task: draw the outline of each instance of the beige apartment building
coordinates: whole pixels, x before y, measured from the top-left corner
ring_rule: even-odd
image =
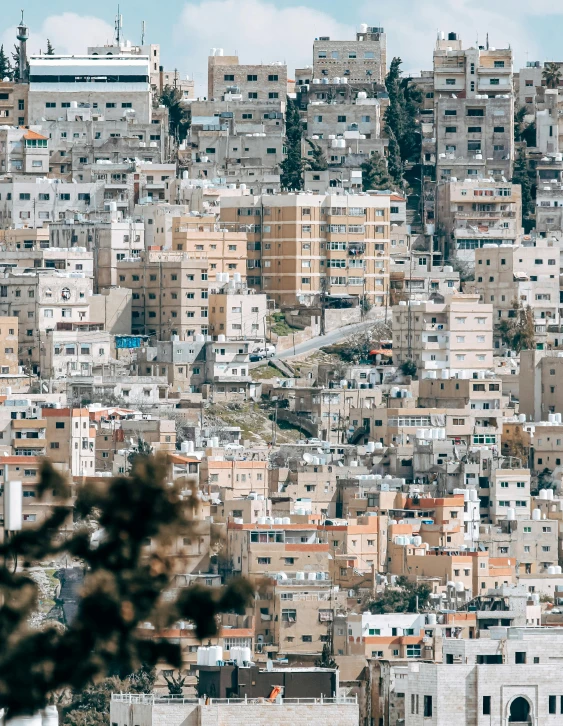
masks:
[[[29,83],[18,83],[11,81],[0,79],[0,125],[13,126],[26,126],[28,122],[27,117]]]
[[[180,340],[193,340],[197,334],[208,335],[208,261],[204,253],[190,254],[186,252],[150,250],[138,257],[117,261],[118,285],[132,289],[132,334],[143,334],[155,336],[157,340],[171,340],[173,336],[179,336]]]
[[[234,285],[230,288],[228,283],[216,291],[210,291],[209,298],[209,334],[216,338],[220,335],[225,335],[227,339],[261,340],[265,342],[266,336],[268,309],[267,296],[239,286]]]
[[[531,516],[530,470],[526,468],[520,469],[496,469],[490,478],[489,503],[489,518],[495,524],[502,520],[529,520]]]
[[[213,49],[214,53],[208,57],[208,100],[223,100],[225,96],[242,96],[242,100],[284,100],[287,94],[287,66],[281,62],[265,64],[240,65],[238,56],[225,56],[222,49]]]
[[[383,28],[362,24],[354,40],[334,40],[329,37],[320,36],[313,44],[313,83],[322,79],[344,78],[349,83],[383,84],[387,72],[386,35]]]
[[[377,306],[384,306],[388,291],[390,223],[390,194],[320,195],[309,193],[235,197],[226,197],[221,200],[221,221],[228,224],[244,224],[248,230],[248,284],[262,290],[281,304],[318,304],[321,299],[351,298],[357,301],[364,299]]]
[[[0,277],[0,315],[17,316],[19,320],[20,363],[36,369],[40,361],[40,350],[47,331],[57,328],[59,323],[85,322],[89,321],[89,298],[92,293],[92,279],[81,272],[62,272],[58,270],[44,270],[40,273],[30,272],[21,268],[16,268]]]
[[[42,408],[42,415],[46,423],[47,455],[52,462],[64,465],[70,469],[72,476],[92,475],[94,473],[96,430],[90,425],[89,411],[85,408]]]
[[[522,237],[521,216],[521,186],[504,181],[497,181],[467,178],[462,181],[455,179],[438,184],[437,191],[438,223],[438,232],[445,257],[458,259],[472,264],[475,258],[475,251],[486,245],[516,245]]]
[[[515,305],[525,308],[530,307],[533,314],[537,340],[545,344],[547,337],[547,325],[559,325],[559,247],[551,240],[537,238],[534,245],[488,245],[475,251],[475,281],[467,286],[480,295],[480,302],[490,303],[493,308],[493,318],[495,327],[502,321],[518,315]],[[501,348],[500,336],[497,331],[495,335],[495,348]]]
[[[18,356],[19,334],[18,332],[19,318],[14,316],[0,316],[0,374],[5,375],[14,375],[18,373]]]
[[[219,460],[215,457],[210,456],[203,460],[200,469],[200,485],[204,492],[219,492],[223,499],[232,499],[248,495],[252,492],[266,497],[268,493],[268,463],[264,461],[251,461],[234,459],[229,461]]]
[[[514,132],[513,53],[511,49],[492,49],[481,47],[464,49],[462,41],[456,33],[449,33],[447,39],[439,36],[434,53],[434,98],[437,181],[447,181],[453,177],[460,179],[476,177],[480,178],[511,179],[514,154]]]
[[[240,225],[235,229],[231,230],[230,226],[225,226],[217,222],[215,216],[183,216],[173,218],[172,243],[172,249],[177,252],[183,252],[192,255],[204,256],[208,259],[209,267],[209,282],[224,282],[216,276],[224,274],[234,276],[238,274],[243,282],[246,278],[247,256],[247,234],[244,225]]]
[[[519,393],[519,412],[525,415],[528,421],[548,421],[551,415],[563,412],[563,384],[558,382],[563,380],[563,353],[557,351],[535,350],[522,350],[520,356]]]
[[[470,377],[475,372],[484,371],[493,367],[492,330],[493,305],[479,303],[479,295],[458,294],[444,297],[444,302],[418,301],[403,302],[393,308],[392,326],[393,332],[393,355],[396,365],[410,359],[416,363],[421,377],[435,377],[443,371],[446,378],[464,372]]]

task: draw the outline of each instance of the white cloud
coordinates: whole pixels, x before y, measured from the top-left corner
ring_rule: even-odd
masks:
[[[280,8],[265,0],[201,0],[197,2],[188,2],[184,7],[178,28],[175,32],[175,44],[184,48],[179,52],[183,55],[183,67],[179,69],[182,73],[193,73],[198,87],[198,93],[206,95],[207,79],[206,61],[211,47],[223,48],[226,56],[238,53],[241,63],[283,61],[287,63],[289,78],[293,75],[294,68],[312,64],[312,49],[314,38],[323,35],[341,39],[354,37],[354,28],[338,22],[325,12],[304,6]]]
[[[413,72],[432,68],[432,55],[438,30],[458,33],[465,47],[475,46],[478,38],[480,44],[485,44],[488,31],[491,47],[504,48],[513,47],[515,55],[515,70],[525,64],[526,58],[543,60],[542,44],[539,37],[529,31],[528,16],[537,18],[538,14],[555,15],[563,12],[563,4],[558,0],[537,0],[530,4],[528,0],[498,0],[494,3],[483,0],[443,0],[438,5],[435,0],[398,0],[394,5],[379,5],[378,16],[387,33],[388,62],[393,56],[399,55],[404,61],[404,69]],[[370,5],[366,3],[363,10],[369,13]]]
[[[45,52],[48,37],[57,53],[70,54],[83,54],[87,52],[87,47],[111,41],[114,33],[112,26],[98,17],[81,15],[71,12],[65,12],[58,15],[53,15],[46,17],[40,28],[30,27],[30,37],[28,43],[28,54],[36,54],[41,50]],[[16,27],[14,26],[4,31],[0,39],[6,51],[11,51],[16,42]]]

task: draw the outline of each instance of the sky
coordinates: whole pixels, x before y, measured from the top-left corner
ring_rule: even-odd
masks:
[[[352,38],[360,23],[384,27],[387,34],[388,61],[394,56],[401,56],[405,72],[416,73],[432,67],[432,53],[437,31],[458,32],[467,47],[484,43],[488,32],[490,46],[500,48],[510,45],[515,51],[515,69],[524,66],[527,60],[563,60],[557,42],[559,38],[557,28],[563,28],[563,0],[407,0],[395,0],[385,3],[372,0],[214,0],[162,0],[158,2],[143,0],[120,0],[124,36],[135,44],[141,41],[141,21],[146,23],[145,41],[161,45],[161,58],[166,70],[178,69],[182,77],[188,75],[195,79],[198,94],[205,95],[207,56],[211,47],[222,47],[226,55],[238,53],[241,62],[287,61],[290,78],[294,68],[312,64],[312,41],[319,35],[340,39]],[[111,0],[99,0],[82,8],[73,0],[21,0],[10,12],[7,2],[0,19],[0,43],[11,49],[15,40],[15,29],[20,17],[19,7],[24,9],[26,22],[30,29],[29,54],[45,50],[47,37],[58,53],[85,53],[88,45],[102,44],[112,40],[118,3]]]

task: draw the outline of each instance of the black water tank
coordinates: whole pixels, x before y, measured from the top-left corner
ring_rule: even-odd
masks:
[[[448,40],[455,41],[453,40],[457,40],[457,34],[453,32],[449,32],[451,33],[448,33]]]

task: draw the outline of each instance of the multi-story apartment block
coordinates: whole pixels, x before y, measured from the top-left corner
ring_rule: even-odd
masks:
[[[434,53],[434,85],[436,156],[436,177],[438,181],[452,178],[502,178],[511,179],[514,154],[514,129],[513,62],[511,49],[491,49],[483,47],[464,49],[461,39],[454,33],[449,33],[447,40],[439,36]]]
[[[320,37],[313,42],[313,79],[334,78],[344,78],[348,83],[359,84],[384,84],[387,68],[387,59],[386,36],[383,27],[375,27],[362,24],[354,40],[333,40],[329,37]]]
[[[285,96],[279,99],[245,101],[241,100],[212,102],[198,101],[191,104],[192,119],[190,129],[190,148],[182,153],[182,161],[193,178],[222,179],[230,183],[246,184],[255,193],[274,193],[280,190],[280,165],[284,158],[285,151],[284,140],[285,126],[284,122]]]
[[[235,340],[226,340],[224,335],[217,335],[217,342],[206,342],[205,385],[202,390],[204,397],[215,402],[221,400],[254,398],[259,385],[254,382],[250,374],[249,343],[245,341]]]
[[[19,317],[3,315],[0,318],[0,374],[4,376],[7,375],[14,375],[18,373],[18,361],[19,335],[18,331],[19,321]]]
[[[220,222],[213,216],[195,215],[178,217],[173,219],[172,237],[172,250],[176,252],[185,252],[191,255],[206,257],[209,263],[209,278],[211,282],[223,283],[223,275],[236,277],[239,282],[244,280],[246,276],[247,258],[249,245],[247,233],[248,225],[244,225],[241,220],[237,220],[238,224],[224,224]]]
[[[453,180],[437,184],[437,199],[439,223],[437,231],[445,259],[457,258],[472,265],[475,258],[475,250],[490,244],[515,244],[521,239],[522,231],[521,186],[510,183],[467,178],[463,181]]]
[[[520,404],[519,411],[526,416],[529,421],[547,421],[551,414],[556,414],[563,411],[563,386],[559,385],[559,381],[563,374],[563,357],[559,351],[535,350],[523,350],[520,355],[520,367],[519,386]]]
[[[0,282],[0,314],[19,317],[19,360],[37,371],[40,360],[40,352],[44,343],[47,331],[55,329],[59,323],[88,322],[89,318],[89,298],[92,293],[92,279],[80,272],[61,272],[57,270],[45,270],[39,273],[30,272],[20,268],[4,272]]]
[[[531,308],[538,340],[546,341],[548,324],[559,325],[559,250],[551,240],[537,238],[534,245],[487,245],[475,251],[475,282],[469,286],[480,296],[480,302],[490,303],[494,311],[493,318],[495,326],[503,321],[518,316],[518,307]],[[495,333],[495,348],[501,348],[500,333]]]
[[[87,214],[103,208],[103,186],[99,183],[62,183],[52,179],[38,178],[34,181],[29,181],[24,177],[6,178],[0,182],[0,227],[7,228],[14,226],[29,227],[37,227],[69,217],[74,218],[76,214]]]
[[[29,84],[25,83],[18,83],[4,79],[0,79],[0,120],[3,125],[12,126],[25,126],[28,124],[27,117],[27,105]]]
[[[495,524],[502,520],[529,520],[531,516],[530,471],[526,469],[497,469],[490,478],[489,505],[490,519]]]
[[[95,453],[95,429],[91,427],[88,408],[68,408],[42,408],[42,414],[46,424],[46,436],[48,444],[47,456],[55,463],[66,464],[70,468],[72,476],[92,475],[94,471]]]
[[[131,219],[124,221],[117,221],[115,213],[110,221],[74,222],[60,222],[49,226],[50,243],[52,247],[67,249],[78,247],[88,250],[93,257],[94,271],[94,288],[96,292],[103,288],[115,287],[119,284],[117,269],[119,261],[138,258],[145,247],[144,242],[144,225]]]
[[[261,101],[274,100],[284,100],[287,94],[287,66],[283,63],[240,65],[238,56],[223,56],[223,49],[213,49],[214,53],[208,57],[208,100],[228,100],[233,96],[239,100]]]
[[[195,336],[200,334],[207,335],[209,330],[208,309],[208,259],[202,254],[196,256],[187,252],[150,250],[137,257],[126,258],[117,262],[117,285],[132,289],[132,333],[155,336],[157,340],[172,340],[174,336],[179,336],[180,340],[194,340]]]
[[[30,128],[17,128],[7,126],[0,128],[0,173],[15,173],[19,175],[46,175],[49,171],[49,141],[48,137],[39,132],[40,127]]]
[[[491,369],[493,365],[492,346],[493,306],[489,304],[479,304],[479,297],[475,295],[459,295],[446,296],[443,303],[428,301],[413,301],[401,303],[393,308],[393,355],[397,365],[409,359],[414,361],[423,375],[441,370],[448,371],[453,375],[465,370],[470,376],[475,372]]]
[[[376,305],[383,306],[388,292],[390,195],[385,193],[369,195],[315,195],[310,193],[265,196],[223,197],[221,204],[221,223],[243,224],[247,227],[250,250],[248,254],[248,284],[266,292],[278,302],[290,304],[297,302],[308,305],[317,304],[323,298],[348,296],[357,300],[365,299]]]
[[[137,122],[146,124],[151,122],[152,103],[151,103],[149,58],[145,56],[131,57],[120,55],[78,55],[74,56],[54,55],[42,55],[29,57],[29,97],[28,123],[40,123],[44,120],[56,120],[65,113],[64,109],[72,108],[71,103],[90,109],[109,121],[118,121],[124,118],[134,118]]]
[[[80,324],[75,321],[69,324],[61,324],[55,329],[47,331],[44,339],[42,339],[40,368],[43,378],[61,379],[74,375],[92,376],[95,369],[102,371],[104,366],[109,364],[112,360],[113,339],[110,333],[102,329],[102,324],[98,323]]]
[[[520,69],[514,78],[516,95],[515,100],[516,111],[524,107],[526,108],[527,113],[532,114],[536,112],[536,100],[538,87],[545,86],[545,81],[543,78],[543,64],[539,61],[527,61],[526,67]]]
[[[227,339],[261,340],[265,342],[268,310],[267,296],[263,294],[257,294],[240,284],[226,282],[217,289],[210,290],[209,299],[209,332],[216,340],[218,335],[225,335]]]

